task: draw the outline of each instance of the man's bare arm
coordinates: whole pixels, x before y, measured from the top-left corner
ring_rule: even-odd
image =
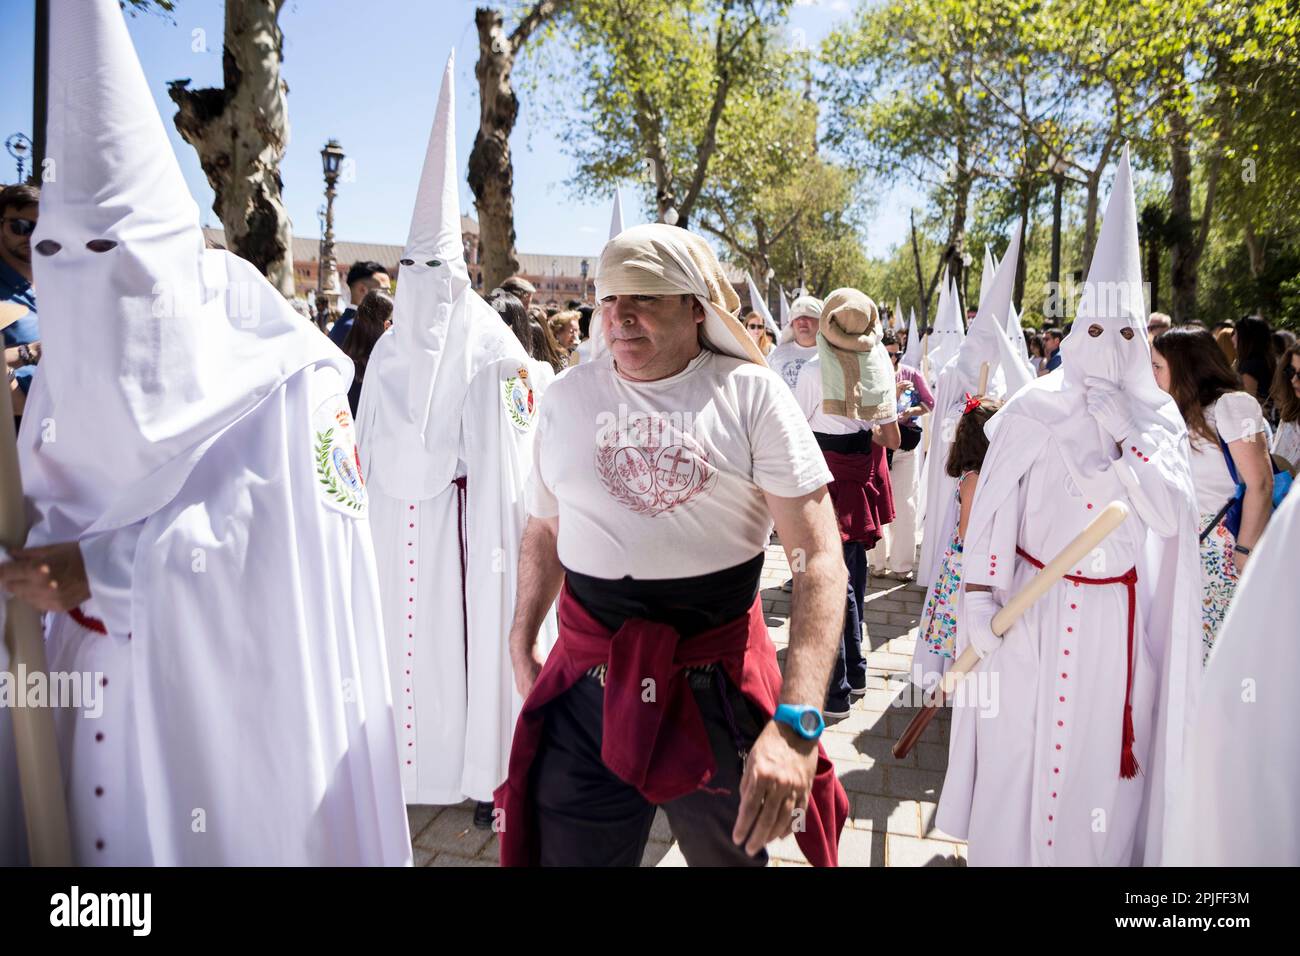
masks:
[[[783,680],[782,703],[822,705],[842,632],[847,578],[838,528],[828,492],[823,488],[799,498],[782,498],[767,494],[766,499],[793,573],[793,587],[789,650]]]
[[[901,433],[897,421],[893,421],[876,427],[872,429],[872,440],[888,449],[898,449],[901,445]]]
[[[558,518],[541,518],[529,516],[523,535],[520,551],[515,612],[509,638],[509,646],[516,684],[522,697],[528,694],[543,663],[536,649],[538,634],[546,615],[559,593],[562,584],[564,571],[558,557]]]
[[[794,574],[790,640],[780,702],[822,707],[840,640],[846,601],[847,576],[840,540],[828,493],[825,488],[798,498],[765,496]],[[786,724],[772,720],[763,728],[748,754],[740,789],[741,801],[732,838],[751,855],[757,854],[766,844],[791,832],[802,809],[808,806],[818,758],[817,743],[804,739]]]

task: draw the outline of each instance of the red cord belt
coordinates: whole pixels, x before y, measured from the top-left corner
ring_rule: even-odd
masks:
[[[1099,578],[1090,578],[1077,575],[1064,575],[1064,579],[1077,584],[1098,586],[1102,585],[1123,584],[1127,590],[1127,679],[1124,705],[1120,775],[1124,780],[1134,778],[1141,770],[1133,752],[1134,738],[1131,698],[1133,685],[1135,658],[1134,651],[1137,573],[1135,568],[1131,568],[1119,577]],[[1040,571],[1044,564],[1017,546],[1016,553]]]

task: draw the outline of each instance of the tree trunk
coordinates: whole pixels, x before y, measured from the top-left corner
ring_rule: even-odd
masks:
[[[928,327],[928,308],[930,293],[924,282],[917,233],[915,225],[915,209],[910,211],[911,240],[918,290],[918,298],[921,309],[921,313],[918,326],[923,329]]]
[[[189,90],[187,80],[171,81],[168,93],[179,109],[173,121],[183,138],[195,148],[215,196],[213,206],[224,227],[227,248],[256,266],[285,297],[293,296],[292,227],[283,203],[279,164],[288,143],[287,87],[279,75],[284,40],[277,21],[284,0],[226,0],[223,48],[223,88]]]
[[[515,248],[516,236],[513,219],[513,167],[509,139],[517,119],[518,101],[511,84],[515,52],[504,31],[502,13],[490,8],[478,8],[475,15],[479,44],[479,54],[475,69],[480,101],[480,121],[468,163],[468,183],[474,195],[478,218],[483,289],[491,289],[518,272],[519,264]]]
[[[1192,201],[1191,137],[1186,118],[1175,108],[1170,114],[1171,186],[1170,198],[1173,239],[1171,246],[1171,301],[1173,322],[1181,324],[1193,319],[1196,311],[1197,276],[1197,256],[1193,231]]]
[[[1258,279],[1263,273],[1265,265],[1265,243],[1255,232],[1252,224],[1248,221],[1244,227],[1243,237],[1249,258],[1249,266],[1252,278]]]
[[[1146,266],[1146,275],[1150,288],[1150,312],[1159,311],[1159,281],[1161,246],[1157,238],[1150,238],[1147,242],[1146,255],[1147,259]]]
[[[1018,315],[1021,312],[1026,275],[1026,259],[1029,236],[1032,190],[1031,180],[1024,179],[1019,192],[1019,216],[1022,227],[1022,237],[1019,246],[1013,292],[1013,303]]]
[[[516,235],[513,219],[513,165],[509,142],[518,114],[518,101],[512,86],[513,66],[521,48],[533,32],[565,7],[569,0],[540,0],[531,6],[508,37],[504,31],[502,13],[484,6],[476,9],[475,20],[479,41],[479,54],[475,69],[480,101],[480,123],[469,159],[467,179],[475,198],[475,207],[478,214],[483,285],[488,290],[518,272],[519,264],[515,247]]]

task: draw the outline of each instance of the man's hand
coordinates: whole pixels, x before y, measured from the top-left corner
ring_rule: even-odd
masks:
[[[526,636],[512,631],[509,638],[509,643],[515,686],[521,698],[527,698],[542,668],[544,662],[538,650],[535,635],[530,643]]]
[[[742,845],[750,856],[756,855],[770,842],[791,833],[794,828],[797,810],[806,810],[815,776],[818,754],[817,743],[801,737],[792,729],[774,720],[768,722],[750,749],[741,783],[741,802],[732,838],[735,845]]]
[[[79,606],[91,596],[79,544],[75,542],[67,542],[43,547],[12,551],[10,563],[0,564],[0,588],[41,611],[65,612]]]
[[[1117,388],[1109,381],[1088,376],[1085,380],[1086,392],[1086,403],[1088,410],[1111,437],[1121,444],[1136,432],[1136,425],[1124,402],[1123,397]]]

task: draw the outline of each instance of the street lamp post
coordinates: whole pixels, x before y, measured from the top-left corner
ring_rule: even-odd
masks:
[[[337,140],[330,139],[321,152],[323,170],[326,186],[325,220],[320,270],[318,277],[318,296],[326,299],[329,318],[337,319],[340,293],[334,254],[333,206],[340,169],[344,154]],[[326,275],[330,278],[326,286]]]
[[[589,262],[585,257],[580,264],[580,270],[582,281],[582,287],[581,300],[585,305],[587,297],[587,284],[589,269]]]
[[[5,142],[6,149],[11,157],[15,160],[17,167],[17,174],[16,183],[22,183],[24,179],[25,161],[31,153],[32,145],[31,140],[24,134],[19,132],[11,135]]]

